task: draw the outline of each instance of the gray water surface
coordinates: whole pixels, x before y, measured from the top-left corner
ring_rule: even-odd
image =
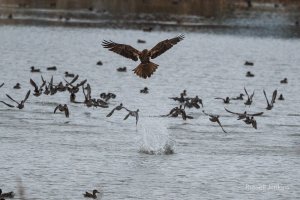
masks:
[[[299,92],[300,58],[300,39],[263,38],[228,35],[196,33],[185,33],[186,38],[163,55],[154,60],[160,67],[150,79],[146,80],[136,77],[131,70],[139,63],[124,58],[102,48],[101,41],[105,39],[130,44],[140,50],[153,47],[158,41],[176,36],[180,32],[156,32],[146,33],[141,31],[110,29],[92,29],[16,26],[0,26],[0,83],[6,82],[0,90],[0,100],[13,104],[4,94],[9,94],[20,101],[31,87],[29,82],[30,78],[40,83],[40,73],[32,74],[29,69],[32,65],[41,68],[43,77],[48,80],[54,75],[54,82],[63,81],[65,70],[80,75],[80,80],[87,79],[92,88],[92,95],[98,98],[101,92],[113,92],[117,94],[117,98],[110,102],[110,109],[88,108],[79,104],[70,104],[68,93],[59,93],[53,96],[30,97],[23,110],[11,109],[0,103],[0,187],[4,191],[17,191],[17,180],[21,177],[28,199],[83,199],[82,193],[95,188],[103,191],[102,199],[300,199],[300,158],[300,96]],[[156,116],[168,113],[170,109],[178,105],[167,97],[178,96],[185,88],[190,96],[198,95],[203,99],[205,111],[221,115],[220,120],[229,134],[224,134],[221,129],[198,110],[192,109],[186,111],[196,119],[184,121],[179,118],[161,118]],[[214,97],[239,96],[245,85],[249,92],[255,90],[254,103],[250,108],[244,106],[243,101],[235,101],[225,107],[233,111],[266,112],[262,117],[257,117],[258,130],[246,125],[224,110],[224,104]],[[131,110],[140,109],[140,121],[136,127],[134,117],[124,121],[125,111],[116,112],[110,119],[105,117],[113,107],[121,102]],[[266,103],[262,92],[264,88],[270,98],[274,89],[285,96],[286,101],[277,101],[273,110],[265,111]],[[70,118],[65,118],[63,114],[52,114],[56,104],[68,104],[70,111]],[[171,155],[165,155],[159,150],[167,143],[171,143],[175,153]],[[130,69],[125,73],[116,72],[116,68],[126,66]],[[146,85],[151,92],[145,95],[138,92]],[[56,65],[59,69],[54,72],[46,71],[46,67]],[[255,78],[245,78],[246,71],[253,71]],[[246,60],[252,61],[256,64],[252,67],[243,66]],[[285,76],[290,81],[286,86],[279,83]],[[17,82],[21,83],[22,89],[18,90],[11,89]],[[147,44],[137,44],[137,39],[145,39]],[[95,65],[98,60],[102,60],[104,64],[100,66]],[[83,99],[81,91],[78,100]]]

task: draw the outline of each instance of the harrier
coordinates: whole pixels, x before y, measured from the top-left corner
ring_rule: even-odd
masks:
[[[123,44],[119,44],[112,41],[108,41],[104,40],[101,45],[105,48],[108,48],[109,50],[114,52],[125,57],[133,60],[136,61],[140,60],[141,62],[134,70],[133,68],[134,73],[138,76],[145,79],[151,76],[156,70],[159,65],[156,64],[151,62],[150,59],[154,59],[162,54],[179,42],[184,39],[184,35],[180,35],[176,37],[171,39],[167,39],[163,41],[160,42],[150,50],[146,49],[142,51],[138,51],[138,50],[129,45]]]

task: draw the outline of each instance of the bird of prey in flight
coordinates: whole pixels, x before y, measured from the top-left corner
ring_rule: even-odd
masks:
[[[141,62],[134,70],[133,68],[134,73],[138,76],[145,79],[151,76],[156,70],[159,65],[156,64],[150,61],[150,59],[154,59],[162,54],[171,48],[176,44],[182,40],[184,39],[184,35],[179,35],[179,36],[169,39],[164,40],[155,45],[152,49],[148,50],[149,49],[145,49],[142,51],[140,51],[129,45],[123,44],[119,44],[112,41],[108,41],[104,40],[101,45],[105,48],[108,48],[109,50],[114,52],[125,57],[133,60],[136,61],[140,60]]]

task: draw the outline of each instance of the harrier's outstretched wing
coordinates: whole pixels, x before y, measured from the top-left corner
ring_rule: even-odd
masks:
[[[135,61],[138,61],[138,55],[141,53],[138,50],[129,45],[123,44],[119,44],[112,41],[108,41],[104,40],[102,43],[102,45],[104,48],[108,48],[109,50],[114,52],[127,58],[131,59]]]
[[[180,35],[174,38],[165,40],[160,42],[150,50],[151,59],[153,59],[159,56],[168,50],[172,47],[179,42],[184,39],[184,35]]]

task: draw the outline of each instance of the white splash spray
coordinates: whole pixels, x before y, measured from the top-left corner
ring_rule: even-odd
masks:
[[[139,152],[149,154],[157,154],[155,155],[164,154],[172,154],[174,153],[175,145],[175,141],[171,139],[168,133],[168,131],[162,120],[157,118],[148,118],[148,119],[144,121],[140,124],[139,133],[141,133],[141,139],[139,140],[140,146]]]

